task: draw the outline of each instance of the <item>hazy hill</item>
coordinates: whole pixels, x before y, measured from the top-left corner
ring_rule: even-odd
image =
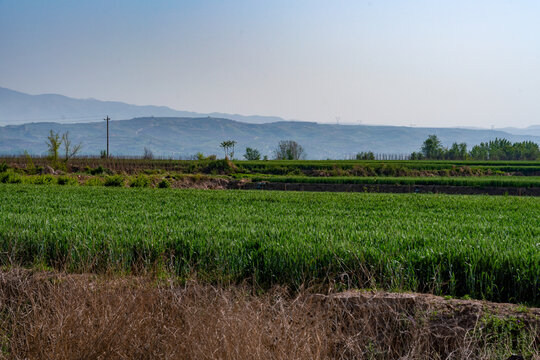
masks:
[[[534,125],[526,128],[520,128],[510,127],[498,129],[498,130],[510,133],[511,134],[519,135],[523,135],[540,136],[540,125]]]
[[[253,115],[249,116],[234,114],[217,113],[205,114],[186,111],[179,111],[163,106],[139,106],[127,104],[122,102],[104,101],[93,99],[77,99],[55,94],[31,95],[0,87],[0,125],[20,124],[41,121],[52,121],[60,123],[83,123],[100,120],[108,114],[112,119],[119,120],[150,116],[161,117],[200,117],[207,116],[225,118],[251,123],[263,123],[279,121],[285,120],[278,117]]]
[[[426,137],[430,134],[437,134],[446,146],[450,145],[453,141],[466,142],[469,146],[498,137],[515,141],[530,140],[540,143],[540,137],[517,135],[513,135],[500,131],[447,128],[428,128],[356,125],[336,125],[301,122],[279,122],[263,124],[249,124],[221,118],[158,118],[154,117],[110,122],[110,139],[111,153],[115,155],[142,155],[144,147],[148,147],[157,155],[174,157],[192,155],[198,152],[221,155],[220,142],[229,139],[237,141],[236,157],[240,159],[246,147],[254,147],[260,150],[262,154],[271,156],[272,151],[281,139],[294,139],[305,147],[309,159],[344,158],[360,151],[370,150],[379,153],[408,153],[418,150]],[[46,152],[45,138],[50,129],[63,132],[68,130],[75,142],[83,142],[83,153],[97,155],[106,145],[106,129],[104,121],[78,124],[36,123],[0,127],[0,153],[17,154],[26,150],[34,154],[42,154]]]

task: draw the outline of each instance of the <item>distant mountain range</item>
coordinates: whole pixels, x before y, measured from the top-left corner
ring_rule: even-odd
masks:
[[[349,157],[361,151],[373,151],[377,153],[408,153],[419,150],[422,143],[430,134],[436,134],[447,147],[454,141],[465,142],[470,146],[498,137],[514,141],[530,140],[540,144],[540,136],[515,135],[500,131],[463,129],[455,128],[433,128],[355,125],[336,125],[286,121],[261,124],[249,124],[228,119],[203,117],[199,118],[146,117],[119,121],[110,121],[110,150],[112,155],[142,155],[145,146],[156,155],[176,158],[189,156],[199,152],[221,156],[222,150],[218,145],[225,140],[237,140],[235,158],[241,158],[246,147],[258,148],[263,155],[272,156],[272,151],[280,140],[294,139],[305,148],[308,159],[341,159]],[[74,144],[82,141],[83,147],[82,153],[97,155],[106,147],[106,126],[104,121],[90,123],[66,124],[47,122],[5,126],[0,128],[0,154],[19,154],[27,151],[32,154],[45,154],[47,149],[44,142],[50,129],[61,132],[69,131]]]
[[[378,153],[407,154],[418,150],[428,134],[436,134],[447,147],[454,141],[467,143],[469,148],[478,143],[499,137],[514,141],[530,140],[540,143],[540,126],[532,126],[526,129],[508,128],[504,131],[466,128],[431,128],[388,126],[321,124],[310,122],[288,121],[277,117],[214,113],[202,114],[156,106],[137,106],[124,103],[91,99],[75,99],[56,94],[30,95],[0,87],[0,125],[8,125],[0,128],[0,154],[20,154],[27,151],[32,154],[46,154],[45,139],[50,129],[62,132],[69,131],[74,143],[83,142],[82,153],[96,155],[106,147],[104,116],[108,115],[113,119],[110,123],[111,153],[115,155],[142,155],[145,146],[159,156],[186,157],[201,152],[205,154],[221,154],[220,143],[225,140],[237,140],[236,158],[241,158],[245,147],[254,147],[270,157],[279,140],[291,139],[300,143],[306,150],[309,159],[340,159],[352,156],[361,151],[372,151]]]
[[[520,128],[510,127],[496,129],[498,130],[517,135],[525,135],[540,136],[540,125],[535,125],[525,128]]]
[[[255,115],[249,116],[236,114],[216,113],[200,113],[176,110],[163,106],[140,106],[112,101],[102,101],[94,99],[77,99],[55,94],[31,95],[0,87],[0,126],[35,122],[52,121],[60,123],[84,123],[99,120],[107,115],[116,120],[123,120],[138,117],[209,117],[224,118],[250,123],[263,123],[285,121],[281,117]]]

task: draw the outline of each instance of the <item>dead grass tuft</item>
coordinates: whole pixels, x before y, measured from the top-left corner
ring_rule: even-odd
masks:
[[[195,284],[182,286],[158,285],[150,278],[60,274],[14,269],[0,273],[0,327],[1,357],[13,359],[305,359],[489,359],[527,350],[527,357],[538,357],[539,334],[536,330],[540,320],[538,309],[516,312],[503,305],[457,300],[448,301],[429,295],[353,292],[330,295],[318,295],[306,292],[292,296],[280,288],[256,296],[252,289],[239,287],[219,288]],[[513,337],[510,330],[507,338],[497,338],[496,342],[485,332],[486,324],[483,320],[486,314],[500,314],[502,320],[515,316],[525,331]]]

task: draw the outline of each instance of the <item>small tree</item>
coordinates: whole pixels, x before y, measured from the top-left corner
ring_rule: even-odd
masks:
[[[410,156],[409,160],[422,160],[423,158],[423,154],[421,153],[413,152]]]
[[[303,147],[296,142],[292,140],[281,140],[278,145],[274,152],[275,159],[280,160],[296,160],[305,158],[305,153]]]
[[[81,142],[73,147],[71,141],[69,138],[69,133],[67,130],[62,136],[62,142],[64,146],[64,150],[65,154],[64,160],[65,164],[67,164],[69,160],[75,156],[80,150],[82,146]]]
[[[59,133],[52,130],[51,129],[46,142],[48,149],[48,157],[50,162],[53,167],[58,167],[59,163],[59,150],[62,143],[62,138]]]
[[[445,152],[442,146],[441,142],[436,135],[429,135],[427,139],[423,143],[421,150],[422,153],[426,159],[441,159]]]
[[[445,157],[446,158],[450,160],[465,160],[467,156],[467,147],[466,143],[462,143],[458,144],[459,143],[454,142],[448,151],[446,152]]]
[[[540,150],[539,145],[531,141],[526,141],[522,142],[513,144],[514,151],[514,155],[513,160],[536,160],[540,159]]]
[[[489,158],[489,153],[487,145],[488,144],[482,143],[479,145],[474,145],[469,154],[470,157],[474,160],[488,160]]]
[[[74,157],[79,152],[82,147],[82,143],[73,146],[71,141],[69,137],[69,132],[65,132],[64,134],[60,135],[60,133],[50,130],[46,143],[48,148],[49,160],[51,163],[52,167],[56,168],[60,167],[65,168],[70,159]],[[62,144],[64,145],[64,158],[62,159],[64,164],[61,164],[60,161],[59,151]]]
[[[24,155],[26,159],[26,171],[30,174],[36,174],[38,171],[38,169],[35,164],[33,160],[31,155],[25,150],[24,153]]]
[[[221,141],[220,147],[223,148],[224,152],[224,155],[226,159],[228,156],[229,145],[229,141],[223,141],[222,143]]]
[[[233,159],[234,159],[235,146],[237,142],[233,140],[234,141],[230,141],[231,150],[230,153],[230,158]]]
[[[225,158],[229,158],[233,159],[234,157],[234,148],[237,142],[233,140],[226,140],[228,141],[224,141],[219,145],[224,149],[225,157]]]
[[[246,160],[260,160],[261,155],[259,151],[256,149],[252,149],[254,148],[247,147],[245,151],[245,154],[243,155]]]
[[[373,152],[369,151],[370,152],[361,152],[356,154],[356,160],[375,160],[375,157]]]

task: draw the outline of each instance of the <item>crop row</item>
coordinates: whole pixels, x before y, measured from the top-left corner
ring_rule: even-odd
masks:
[[[312,183],[335,184],[379,184],[402,185],[437,185],[460,186],[487,187],[540,187],[540,177],[519,177],[501,176],[479,177],[318,177],[296,176],[253,176],[250,180],[258,182],[263,181],[289,183]]]
[[[0,263],[58,267],[74,271],[138,271],[158,268],[182,276],[196,275],[209,281],[240,281],[249,279],[262,285],[283,284],[295,287],[330,281],[353,287],[378,287],[432,292],[457,296],[467,295],[498,301],[523,302],[540,305],[540,200],[535,198],[393,194],[373,194],[305,193],[137,189],[93,187],[67,187],[0,184]]]
[[[522,175],[540,175],[540,162],[534,161],[421,161],[339,160],[308,160],[286,161],[273,160],[269,161],[233,161],[239,172],[284,175],[296,172],[300,172],[310,175],[315,172],[321,171],[326,172],[330,175],[337,175],[341,172],[361,173],[365,175],[382,176],[413,176],[424,171],[438,172],[438,175],[469,174],[481,175],[503,173],[518,173]],[[82,157],[70,160],[70,169],[75,172],[84,171],[89,168],[96,168],[101,167],[116,172],[125,172],[132,173],[146,170],[188,173],[202,172],[215,170],[215,166],[210,166],[215,160],[139,159],[127,158],[111,158],[107,159]],[[47,158],[3,157],[0,162],[20,168],[26,168],[34,166],[43,167],[48,164]]]
[[[233,174],[230,178],[243,179],[248,179],[254,182],[266,182],[308,184],[351,184],[380,185],[384,184],[391,185],[433,185],[479,187],[503,187],[526,188],[540,188],[540,177],[516,177],[508,176],[474,177],[360,177],[347,176],[321,177],[266,175]],[[114,186],[121,187],[125,186],[134,187],[170,187],[175,180],[190,179],[194,184],[202,179],[225,178],[221,176],[210,176],[198,174],[192,175],[179,174],[157,175],[146,175],[142,173],[133,176],[119,174],[113,175],[91,175],[85,174],[84,176],[64,175],[53,176],[48,174],[40,175],[25,175],[11,171],[0,172],[0,183],[13,184],[58,185]]]

